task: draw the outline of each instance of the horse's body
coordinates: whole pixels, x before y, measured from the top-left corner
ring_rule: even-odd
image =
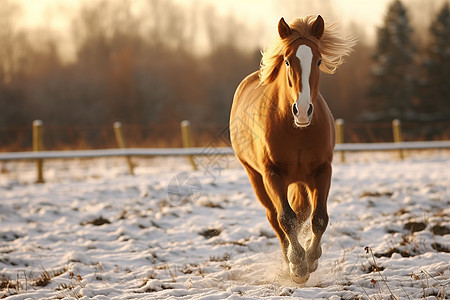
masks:
[[[333,117],[326,103],[318,91],[319,69],[331,73],[341,63],[340,59],[329,55],[332,51],[325,47],[340,46],[339,56],[347,54],[354,41],[340,38],[333,39],[330,35],[333,31],[328,32],[320,15],[313,24],[310,17],[304,20],[298,19],[290,26],[281,19],[278,28],[280,38],[272,48],[264,53],[260,71],[250,74],[240,84],[235,93],[230,119],[230,133],[232,145],[236,155],[246,169],[251,183],[259,200],[267,210],[267,218],[279,237],[284,257],[289,264],[291,276],[296,282],[303,283],[309,278],[309,274],[317,269],[318,260],[321,255],[320,241],[328,223],[327,200],[331,179],[331,165],[335,140]],[[312,239],[302,246],[298,239],[298,231],[302,224],[311,216]]]

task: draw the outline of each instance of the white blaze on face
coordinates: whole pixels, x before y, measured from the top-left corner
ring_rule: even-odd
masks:
[[[297,117],[300,119],[307,118],[307,112],[311,103],[310,94],[310,85],[309,80],[311,72],[311,68],[312,60],[313,56],[311,48],[305,45],[300,45],[295,55],[299,58],[302,72],[301,77],[302,87],[299,93],[298,98],[296,102],[297,103],[298,113]]]

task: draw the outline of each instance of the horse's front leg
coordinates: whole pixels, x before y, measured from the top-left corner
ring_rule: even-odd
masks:
[[[318,266],[318,260],[322,254],[322,250],[320,244],[322,236],[326,229],[329,220],[327,212],[327,201],[331,180],[331,174],[332,172],[331,165],[327,163],[319,167],[314,174],[312,182],[309,185],[312,192],[312,213],[311,217],[312,233],[312,239],[306,251],[306,256],[308,264],[309,272],[314,272]]]
[[[242,162],[247,171],[250,181],[254,189],[256,195],[260,201],[266,209],[267,218],[269,222],[272,226],[279,238],[282,250],[283,255],[286,261],[288,261],[287,254],[288,249],[289,245],[289,241],[286,236],[285,232],[281,228],[278,219],[276,209],[272,201],[265,188],[263,178],[261,174],[259,173],[245,162]]]
[[[267,192],[271,198],[277,212],[277,217],[281,228],[285,233],[289,243],[286,255],[289,265],[291,277],[296,283],[303,283],[307,281],[309,277],[308,266],[306,260],[306,253],[304,249],[300,244],[298,240],[298,226],[297,217],[288,202],[287,193],[288,186],[277,172],[273,170],[266,170],[264,177],[264,184]]]

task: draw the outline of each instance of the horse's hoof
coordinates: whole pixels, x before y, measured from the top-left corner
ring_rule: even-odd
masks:
[[[310,263],[308,263],[308,269],[310,273],[311,273],[317,270],[318,266],[318,260],[315,260]]]
[[[322,254],[322,250],[320,246],[314,251],[311,250],[313,249],[308,249],[307,253],[308,269],[310,273],[311,273],[317,270],[318,266],[318,261]]]
[[[304,276],[298,276],[294,274],[291,271],[290,275],[292,280],[298,284],[303,284],[307,282],[310,276],[309,274],[308,274]]]
[[[305,264],[295,265],[291,263],[289,264],[290,270],[290,274],[292,279],[297,283],[301,284],[306,282],[309,278],[308,266]]]

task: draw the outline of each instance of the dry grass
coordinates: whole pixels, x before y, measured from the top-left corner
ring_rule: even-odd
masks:
[[[421,270],[418,274],[411,273],[410,276],[412,280],[412,284],[416,284],[422,287],[422,295],[423,299],[427,299],[428,297],[433,296],[440,300],[448,299],[446,291],[447,286],[450,284],[450,280],[446,277],[446,282],[443,282],[425,270]],[[378,279],[372,278],[370,282],[373,287],[378,289],[378,297],[373,299],[384,299],[383,294],[386,290],[389,295],[389,299],[412,299],[406,290],[400,285],[401,292],[400,290],[397,295],[393,293],[393,291],[389,283],[389,279],[382,274],[382,272],[385,268],[378,265],[375,255],[370,247],[365,247],[365,251],[371,259],[370,263],[371,267],[370,272],[374,272],[378,275]],[[367,297],[371,299],[365,290],[363,289]],[[445,274],[437,274],[442,277]]]
[[[17,273],[16,279],[12,279],[4,275],[1,275],[0,284],[0,292],[4,292],[0,296],[2,298],[13,295],[16,295],[28,290],[30,288],[36,289],[34,288],[44,287],[48,286],[51,282],[53,278],[57,277],[68,271],[67,266],[60,269],[48,271],[43,266],[42,269],[38,276],[33,276],[33,273],[27,274],[25,271]]]

